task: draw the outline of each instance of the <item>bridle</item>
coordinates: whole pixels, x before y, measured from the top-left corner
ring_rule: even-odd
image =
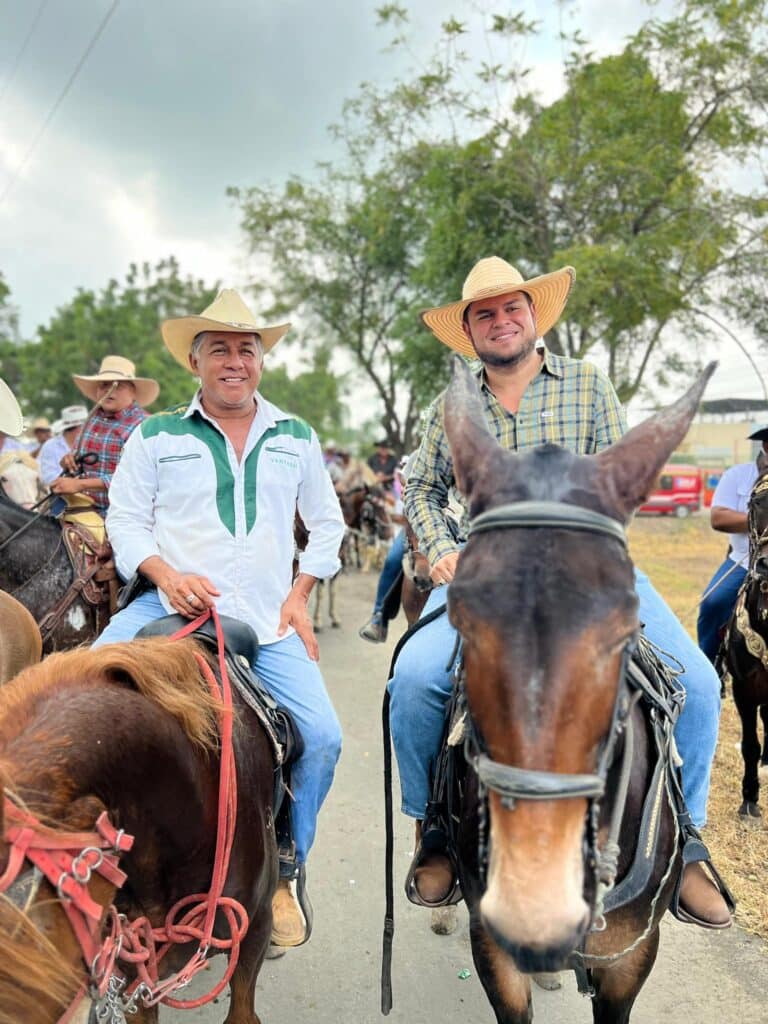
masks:
[[[618,688],[609,731],[603,743],[595,773],[573,774],[525,769],[493,760],[487,753],[482,737],[468,713],[464,747],[466,760],[478,777],[480,816],[478,861],[483,882],[487,871],[488,847],[486,824],[487,791],[497,793],[505,809],[513,809],[518,801],[545,801],[584,798],[588,800],[585,858],[591,873],[592,930],[601,931],[606,927],[603,911],[605,897],[615,884],[619,852],[618,839],[629,787],[634,741],[630,715],[639,693],[631,695],[627,684],[628,665],[637,640],[634,636],[623,649]],[[601,513],[555,501],[523,501],[494,508],[475,517],[470,523],[468,538],[497,530],[545,527],[595,533],[618,541],[626,548],[626,534],[621,524]],[[625,736],[621,757],[619,783],[611,816],[608,837],[602,848],[598,846],[600,804],[621,734]]]
[[[91,832],[65,832],[48,828],[30,812],[6,795],[4,799],[5,841],[9,844],[7,864],[0,878],[0,891],[23,912],[27,912],[44,877],[53,887],[81,951],[88,974],[60,1019],[60,1024],[68,1022],[91,988],[95,995],[104,996],[120,949],[118,915],[112,906],[105,908],[93,898],[88,887],[93,875],[97,873],[118,890],[127,878],[119,866],[120,856],[132,848],[134,838],[112,825],[106,812],[102,812]],[[109,930],[106,940],[102,935],[106,908]]]

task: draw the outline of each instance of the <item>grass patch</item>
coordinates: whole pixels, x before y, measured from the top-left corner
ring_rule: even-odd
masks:
[[[741,801],[741,779],[743,767],[740,751],[740,721],[730,693],[723,704],[718,746],[713,767],[706,838],[715,863],[738,900],[737,920],[745,929],[768,939],[768,878],[765,867],[768,860],[768,824],[765,819],[756,825],[743,824],[736,814]],[[683,520],[666,517],[636,517],[630,530],[630,550],[634,561],[647,574],[695,640],[698,602],[710,578],[723,559],[727,546],[726,536],[712,531],[707,514]]]

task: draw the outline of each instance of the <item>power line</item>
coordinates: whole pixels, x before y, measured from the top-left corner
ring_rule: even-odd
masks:
[[[113,3],[102,20],[73,71],[37,133],[21,162],[0,196],[0,205],[1,207],[16,182],[20,177],[40,140],[64,100],[91,52],[98,41],[108,22],[119,4],[119,0],[113,0]]]
[[[12,81],[35,31],[44,11],[50,0],[42,0],[35,15],[31,26],[15,58],[10,71],[0,91],[0,103],[2,103],[8,88]]]

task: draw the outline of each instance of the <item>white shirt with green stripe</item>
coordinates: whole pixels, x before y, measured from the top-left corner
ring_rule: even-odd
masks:
[[[315,433],[306,422],[277,408],[257,393],[257,410],[239,464],[231,442],[202,408],[198,392],[192,402],[148,417],[127,441],[110,487],[107,528],[120,574],[127,580],[148,557],[158,556],[179,572],[206,575],[222,594],[216,601],[218,611],[251,624],[263,644],[275,643],[281,605],[292,586],[294,512],[298,510],[311,537],[299,560],[299,571],[322,579],[334,574],[340,566],[338,555],[345,524]],[[158,592],[165,609],[173,611],[162,590]]]

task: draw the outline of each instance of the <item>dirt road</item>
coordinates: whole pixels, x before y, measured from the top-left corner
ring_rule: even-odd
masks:
[[[379,1012],[380,951],[383,916],[383,793],[380,724],[381,695],[393,643],[373,646],[357,638],[357,629],[367,617],[375,584],[375,576],[354,574],[339,581],[339,608],[344,627],[321,633],[321,664],[344,729],[344,749],[333,789],[321,816],[318,840],[310,860],[309,887],[315,910],[315,930],[311,943],[263,966],[258,985],[256,1008],[264,1024],[376,1024],[383,1019]],[[768,956],[762,944],[735,928],[721,935],[679,924],[668,915],[664,924],[659,960],[635,1007],[631,1024],[655,1024],[680,1019],[687,1024],[766,1024],[768,1020]],[[395,856],[396,896],[392,1024],[492,1024],[493,1016],[475,973],[469,943],[466,912],[461,905],[459,929],[450,937],[438,937],[429,930],[428,912],[409,905],[401,891],[412,848],[412,825],[398,814]],[[588,1024],[592,1019],[590,1005],[577,993],[573,975],[567,974],[561,991],[534,993],[535,1020],[540,1024]],[[223,1022],[226,1011],[224,998],[219,1004],[188,1012],[161,1011],[161,1022]],[[472,973],[464,981],[458,976],[466,968]]]

